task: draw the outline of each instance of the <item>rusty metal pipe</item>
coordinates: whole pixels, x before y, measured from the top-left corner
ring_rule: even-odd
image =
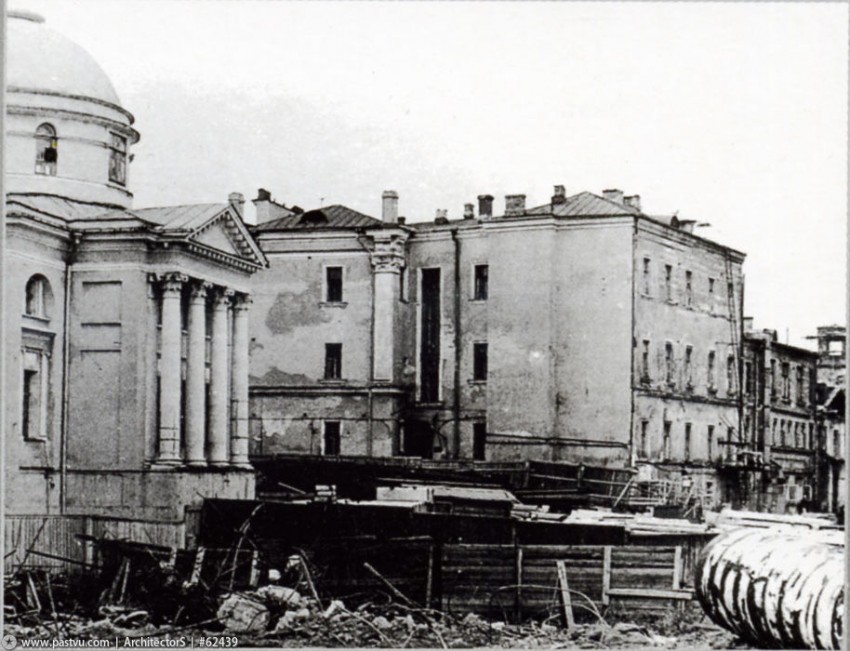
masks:
[[[763,648],[808,649],[840,649],[843,629],[844,572],[844,549],[841,538],[826,532],[799,532],[780,529],[741,529],[721,535],[710,543],[701,554],[696,570],[696,594],[704,610],[714,622],[754,645]]]

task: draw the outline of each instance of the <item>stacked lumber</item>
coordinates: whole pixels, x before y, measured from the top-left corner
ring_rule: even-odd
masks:
[[[709,533],[709,525],[702,523],[694,523],[684,519],[660,518],[644,514],[616,513],[605,510],[593,510],[579,509],[573,511],[565,521],[574,524],[586,524],[619,526],[624,528],[629,533],[643,536],[650,535],[684,535]]]
[[[835,515],[818,513],[804,514],[776,514],[747,511],[725,508],[718,513],[706,512],[705,517],[706,521],[718,530],[725,531],[743,527],[752,528],[767,528],[781,526],[817,530],[825,528],[832,528],[836,526]]]

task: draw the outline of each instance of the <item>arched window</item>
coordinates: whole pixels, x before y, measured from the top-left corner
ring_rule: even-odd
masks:
[[[26,286],[25,295],[25,315],[46,319],[50,317],[50,309],[52,306],[52,294],[49,283],[44,276],[38,274],[31,277]]]
[[[50,175],[56,175],[57,171],[58,151],[58,139],[54,128],[51,124],[44,123],[37,128],[35,133],[36,147],[36,158],[35,171],[37,174]]]
[[[111,134],[110,146],[109,169],[109,181],[122,185],[126,185],[127,142],[125,137],[115,134]]]

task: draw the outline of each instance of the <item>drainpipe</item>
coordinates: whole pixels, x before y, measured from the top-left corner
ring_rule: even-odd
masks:
[[[69,353],[70,331],[70,319],[72,266],[76,261],[82,234],[73,233],[68,252],[65,261],[64,308],[62,355],[63,363],[62,386],[62,413],[60,435],[60,514],[66,514],[67,480],[67,456],[70,385],[69,381],[70,361]]]
[[[454,371],[453,420],[453,458],[458,459],[460,455],[460,402],[461,380],[461,320],[460,316],[461,306],[461,294],[460,283],[461,279],[460,262],[461,246],[457,229],[450,230],[454,247],[454,344],[455,350]]]

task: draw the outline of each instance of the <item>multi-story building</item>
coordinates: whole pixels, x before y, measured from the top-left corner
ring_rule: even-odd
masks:
[[[380,221],[335,205],[303,213],[276,203],[262,190],[257,200],[258,225],[254,232],[271,266],[257,275],[252,332],[252,409],[255,453],[302,452],[385,455],[393,454],[498,460],[531,458],[642,466],[646,479],[664,471],[680,477],[684,468],[691,484],[711,491],[715,481],[711,464],[737,443],[743,254],[695,234],[693,221],[649,216],[641,211],[640,198],[614,190],[569,196],[557,185],[550,204],[526,209],[524,195],[507,196],[504,214],[494,216],[492,196],[480,195],[477,218],[474,205],[467,204],[461,219],[449,220],[442,209],[433,222],[407,224],[397,216],[396,193],[385,193]]]
[[[811,351],[779,342],[775,330],[754,331],[749,317],[745,322],[743,361],[742,436],[738,446],[729,448],[727,457],[722,466],[727,476],[739,486],[739,502],[752,508],[781,512],[797,509],[817,510],[820,506],[818,456],[819,447],[815,429],[817,354]]]
[[[817,368],[817,413],[821,447],[824,453],[823,473],[821,479],[822,491],[826,496],[825,509],[843,512],[845,508],[846,484],[846,423],[845,419],[846,391],[846,327],[838,325],[817,327],[817,336],[809,338],[817,340],[818,351]]]
[[[266,261],[242,222],[240,195],[215,204],[134,210],[129,182],[130,150],[140,137],[105,73],[82,48],[47,27],[39,16],[11,11],[8,26],[8,70],[6,162],[7,259],[5,273],[5,477],[7,515],[58,513],[179,521],[185,506],[200,502],[201,496],[252,497],[255,477],[248,463],[248,347],[247,312],[251,275]],[[56,63],[61,61],[63,74],[56,74]]]

